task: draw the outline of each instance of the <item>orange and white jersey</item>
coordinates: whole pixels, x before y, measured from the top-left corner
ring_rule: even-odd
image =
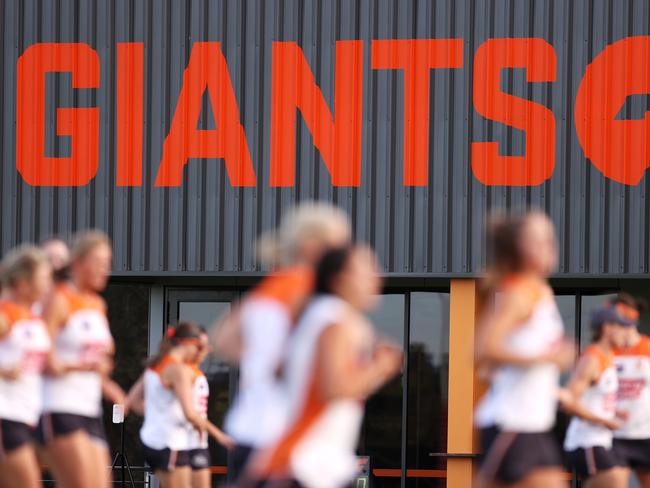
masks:
[[[193,405],[197,413],[207,420],[208,414],[209,384],[205,375],[197,365],[193,365],[194,374],[193,389]],[[192,425],[188,423],[189,449],[203,449],[208,447],[208,439],[207,432],[200,433]]]
[[[285,421],[284,395],[279,387],[276,375],[284,357],[291,328],[297,316],[311,292],[313,285],[313,271],[306,267],[296,267],[277,272],[265,278],[242,303],[240,311],[242,346],[240,370],[239,393],[226,417],[225,428],[228,434],[233,437],[238,444],[259,448],[267,445],[278,437],[284,429]]]
[[[178,398],[174,391],[163,384],[161,375],[165,368],[172,364],[177,364],[178,360],[168,355],[163,358],[157,365],[146,370],[144,374],[144,421],[140,433],[141,441],[149,448],[159,450],[168,448],[174,451],[189,450],[188,422]]]
[[[507,431],[533,433],[545,432],[551,429],[555,422],[560,373],[555,365],[549,363],[523,367],[507,365],[497,367],[493,374],[490,388],[481,401],[476,413],[475,420],[478,427],[483,428],[495,426]],[[516,292],[529,299],[533,305],[529,318],[516,328],[507,339],[507,348],[514,353],[526,357],[536,357],[547,353],[560,344],[565,336],[562,320],[552,294],[539,283],[520,278],[513,282],[508,283],[508,291]]]
[[[617,369],[619,384],[617,395],[617,409],[627,412],[628,418],[621,429],[613,434],[616,438],[627,439],[650,439],[650,337],[642,335],[638,343],[632,347],[616,349],[614,359]]]
[[[12,302],[2,301],[0,305],[0,313],[9,326],[7,333],[0,337],[0,369],[18,369],[20,373],[19,377],[14,380],[0,378],[0,418],[23,423],[33,426],[38,422],[42,406],[42,372],[47,355],[50,349],[50,339],[44,322],[28,309]]]
[[[67,285],[61,285],[57,289],[66,300],[68,305],[68,317],[55,339],[54,347],[58,360],[64,365],[80,365],[97,363],[113,350],[113,341],[107,319],[105,303],[99,295],[79,293]],[[101,375],[92,371],[72,371],[58,376],[45,378],[44,399],[44,411],[50,413],[66,413],[98,418],[102,413]]]
[[[278,441],[254,460],[253,468],[257,475],[266,478],[293,478],[305,486],[316,488],[338,488],[350,483],[358,470],[355,452],[363,415],[363,402],[358,399],[325,400],[321,397],[318,370],[318,365],[315,361],[319,339],[326,328],[338,322],[347,306],[341,299],[333,296],[321,296],[314,299],[308,306],[293,335],[286,365],[286,388],[288,413],[291,423]],[[370,347],[374,342],[374,336],[369,326],[367,340],[362,341]],[[369,360],[370,350],[358,352],[359,360]]]
[[[506,365],[497,367],[494,371],[490,387],[477,409],[475,420],[477,426],[481,428],[496,426],[503,430],[518,432],[546,432],[554,426],[557,407],[557,392],[560,380],[560,371],[555,365],[548,363],[525,367]],[[542,284],[525,278],[515,277],[506,283],[505,290],[520,293],[528,298],[533,305],[531,315],[506,338],[508,349],[514,353],[526,357],[536,357],[547,353],[560,345],[565,334],[561,316],[552,294],[545,292]]]
[[[584,355],[591,355],[598,360],[600,374],[597,380],[582,394],[580,401],[588,410],[602,418],[609,419],[614,419],[616,414],[616,394],[618,387],[618,380],[613,357],[608,356],[597,347],[592,345],[585,350]],[[564,449],[570,451],[580,448],[587,448],[599,446],[609,449],[612,445],[613,434],[611,430],[573,416],[570,423],[565,436]]]

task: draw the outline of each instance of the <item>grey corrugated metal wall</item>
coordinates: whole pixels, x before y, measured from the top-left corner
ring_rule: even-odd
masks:
[[[256,271],[253,242],[260,231],[274,225],[287,205],[304,198],[330,199],[351,211],[358,237],[370,241],[377,249],[388,273],[465,274],[479,270],[483,252],[481,234],[486,213],[493,207],[533,205],[546,209],[558,226],[561,244],[561,273],[623,274],[649,271],[650,179],[644,178],[638,186],[625,186],[606,179],[584,156],[574,132],[573,109],[577,89],[588,63],[609,44],[626,36],[650,34],[650,6],[647,1],[525,1],[521,0],[351,1],[246,1],[4,0],[0,5],[2,18],[0,90],[2,175],[1,248],[90,226],[107,229],[115,241],[115,272],[199,271],[222,272]],[[301,46],[328,103],[333,107],[334,43],[337,39],[364,39],[362,185],[358,188],[334,188],[304,123],[298,123],[296,187],[281,189],[269,188],[271,41],[294,40]],[[53,106],[99,106],[101,111],[99,172],[88,186],[76,188],[34,188],[23,182],[15,166],[16,63],[22,51],[36,42],[84,42],[95,48],[101,60],[101,88],[71,91],[69,74],[49,77],[46,147],[54,156],[69,150],[69,141],[55,137]],[[502,154],[522,154],[524,134],[479,117],[472,103],[473,64],[475,51],[487,38],[540,37],[551,43],[557,53],[557,82],[527,85],[522,69],[503,74],[503,90],[550,106],[556,118],[556,165],[552,178],[540,186],[527,188],[485,187],[473,177],[470,166],[470,141],[499,140]],[[182,188],[156,188],[153,184],[193,41],[222,41],[257,177],[257,188],[231,188],[222,161],[190,161]],[[406,188],[402,186],[403,118],[402,75],[395,71],[370,69],[370,39],[459,38],[464,39],[464,68],[431,71],[429,186]],[[145,42],[144,186],[124,189],[115,186],[115,82],[116,42]],[[626,111],[641,119],[646,102],[634,99]]]

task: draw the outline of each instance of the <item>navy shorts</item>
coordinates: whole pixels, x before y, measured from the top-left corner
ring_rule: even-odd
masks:
[[[208,448],[203,448],[199,449],[193,449],[189,451],[190,467],[191,465],[192,470],[197,470],[208,469],[211,465],[211,459],[210,452]]]
[[[650,439],[615,439],[613,443],[613,449],[621,464],[634,470],[645,471],[650,472]]]
[[[147,463],[154,471],[171,471],[177,468],[190,466],[190,451],[175,451],[168,448],[157,450],[144,445],[143,444],[144,456]]]
[[[481,450],[480,471],[485,480],[496,481],[506,485],[517,483],[537,469],[557,467],[561,470],[562,464],[560,451],[551,432],[535,433],[525,433],[501,431],[497,426],[480,429]]]
[[[566,451],[566,456],[571,465],[576,471],[577,474],[584,478],[597,474],[599,472],[606,471],[622,464],[613,449],[607,449],[601,446],[595,446],[587,448],[580,448],[570,451]]]
[[[94,440],[106,444],[106,436],[104,431],[102,419],[73,414],[59,413],[44,413],[41,418],[38,429],[38,435],[40,442],[46,445],[56,437],[68,435],[79,430],[83,430]]]
[[[36,432],[34,428],[24,423],[4,419],[0,419],[0,461],[6,455],[14,450],[19,448],[26,444],[34,442]]]

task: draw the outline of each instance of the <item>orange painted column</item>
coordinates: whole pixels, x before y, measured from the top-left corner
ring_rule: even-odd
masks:
[[[476,288],[477,282],[473,279],[455,279],[451,281],[450,306],[449,365],[448,406],[448,454],[473,454],[477,452],[475,433],[473,426],[474,405],[479,394],[479,386],[475,379],[475,372],[473,350],[475,335],[477,300]],[[467,488],[472,486],[473,473],[476,461],[471,458],[452,458],[447,461],[447,488]]]

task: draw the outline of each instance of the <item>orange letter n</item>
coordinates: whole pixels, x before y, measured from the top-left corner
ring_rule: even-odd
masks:
[[[295,159],[296,107],[300,111],[329,172],[334,186],[360,186],[361,152],[362,86],[363,41],[336,41],[335,92],[334,96],[335,118],[331,114],[302,51],[295,42],[274,42],[272,48],[272,84],[270,185],[276,187],[293,186],[295,178]]]

